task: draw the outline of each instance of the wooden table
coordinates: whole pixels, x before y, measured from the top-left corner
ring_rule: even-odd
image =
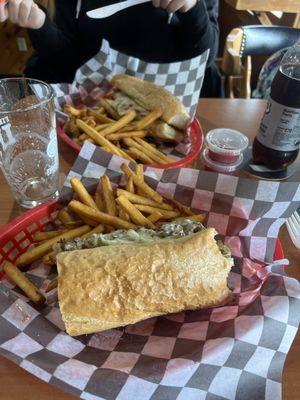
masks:
[[[280,11],[286,13],[295,13],[295,19],[293,25],[295,28],[300,26],[300,0],[224,0],[231,6],[236,10],[245,11],[251,10],[256,13],[256,15],[260,22],[265,25],[270,25],[271,21],[265,12]]]
[[[205,132],[216,127],[230,127],[244,132],[252,139],[256,132],[265,107],[265,102],[260,100],[243,100],[237,99],[231,100],[207,99],[201,101],[198,110],[198,116],[201,122]],[[72,395],[66,393],[42,381],[35,377],[5,358],[0,357],[0,400],[54,400],[71,400],[77,398]],[[283,379],[283,400],[298,400],[300,389],[300,359],[299,355],[300,335],[298,334],[285,363]],[[0,227],[22,212],[22,210],[15,203],[7,185],[1,174],[0,179],[1,194],[0,195]],[[280,239],[283,245],[286,257],[290,259],[290,266],[286,269],[290,275],[300,279],[299,257],[299,253],[290,241],[285,228],[281,228]],[[60,143],[61,165],[61,170],[66,173],[74,161],[75,157],[70,150]],[[192,165],[197,168],[202,166],[198,158]],[[293,178],[300,181],[300,168],[298,168],[298,172]]]

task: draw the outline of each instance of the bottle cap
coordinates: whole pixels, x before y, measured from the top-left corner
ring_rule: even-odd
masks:
[[[209,154],[209,149],[205,148],[202,152],[201,156],[203,164],[209,169],[213,171],[222,173],[227,174],[233,173],[234,172],[239,169],[243,161],[243,154],[240,154],[235,162],[230,164],[226,163],[221,163],[211,159],[210,155]]]

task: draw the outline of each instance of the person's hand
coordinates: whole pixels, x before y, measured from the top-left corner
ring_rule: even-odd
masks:
[[[7,6],[3,7],[0,6],[0,22],[3,22],[8,19],[12,22],[22,27],[34,29],[38,29],[42,27],[45,21],[45,13],[35,4],[33,0],[9,0]]]
[[[177,11],[183,12],[184,13],[188,11],[196,5],[197,1],[198,0],[152,0],[153,6],[157,8],[161,8],[165,9],[168,13],[173,13]]]

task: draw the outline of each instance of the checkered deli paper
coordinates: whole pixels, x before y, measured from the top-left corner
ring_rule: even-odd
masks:
[[[151,82],[153,82],[163,87],[180,99],[186,108],[190,116],[194,118],[199,99],[204,77],[207,59],[209,54],[209,50],[194,58],[178,62],[158,64],[145,62],[139,59],[119,52],[111,48],[108,41],[103,40],[100,50],[96,55],[77,70],[73,84],[56,84],[52,85],[55,91],[56,95],[55,103],[58,110],[63,110],[63,106],[66,104],[94,106],[100,96],[103,96],[109,89],[108,81],[116,74],[124,73]],[[177,158],[182,158],[188,155],[191,150],[191,145],[188,134],[181,142],[174,146],[166,146],[160,145],[159,149],[165,153]]]
[[[234,302],[222,307],[186,312],[154,318],[126,327],[72,338],[66,334],[54,293],[48,296],[48,305],[39,311],[27,300],[6,279],[0,287],[0,353],[40,378],[86,400],[221,400],[225,399],[250,400],[279,400],[281,396],[281,380],[284,361],[297,331],[300,313],[300,287],[296,280],[285,276],[281,267],[283,260],[272,264],[275,243],[279,228],[286,218],[290,216],[300,203],[300,188],[298,183],[277,183],[250,180],[190,169],[165,170],[147,168],[145,172],[146,180],[151,186],[166,196],[180,201],[195,211],[207,213],[207,225],[215,227],[232,251],[235,261],[228,283],[236,295]],[[78,176],[90,190],[94,190],[101,175],[106,173],[116,185],[120,182],[122,159],[102,151],[90,143],[86,143],[70,172],[62,193],[62,202],[67,201],[72,195],[69,183],[70,177]],[[40,287],[44,288],[53,275],[50,268],[39,263],[36,268],[27,272],[27,276]]]
[[[191,59],[177,62],[167,63],[152,63],[146,62],[134,57],[121,53],[111,48],[109,42],[103,38],[101,47],[98,53],[79,68],[76,73],[74,82],[71,84],[55,84],[53,87],[56,93],[56,104],[59,109],[66,103],[71,104],[92,104],[102,95],[107,91],[108,87],[107,83],[115,74],[128,74],[147,81],[155,83],[163,87],[173,94],[182,101],[189,114],[194,117],[199,99],[205,72],[206,64],[209,54],[209,50]]]

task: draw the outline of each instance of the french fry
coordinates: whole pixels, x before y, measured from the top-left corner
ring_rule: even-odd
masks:
[[[103,175],[100,179],[100,180],[102,187],[104,200],[105,210],[109,215],[116,216],[117,214],[117,210],[115,200],[111,183],[107,175]]]
[[[140,226],[146,226],[150,228],[154,228],[154,224],[145,217],[143,215],[137,208],[137,207],[132,204],[125,196],[121,196],[116,199],[116,200],[119,205],[129,216],[131,220],[135,223]]]
[[[156,120],[161,117],[162,113],[163,113],[161,109],[156,109],[158,110],[154,110],[147,115],[143,118],[136,122],[135,127],[137,129],[143,129],[151,124]]]
[[[155,211],[146,218],[154,224],[160,219],[163,217],[161,213],[159,211]]]
[[[127,220],[128,222],[129,218],[129,217],[125,210],[123,208],[119,207],[118,212],[119,217],[124,220]]]
[[[143,191],[143,193],[147,195],[155,201],[160,204],[163,203],[163,197],[155,191],[148,185],[144,182],[140,182],[139,178],[126,164],[122,164],[121,168],[126,175],[127,177],[132,176],[134,184],[138,187]]]
[[[142,139],[140,138],[135,138],[134,140],[139,144],[146,149],[148,149],[152,154],[156,154],[158,157],[162,158],[165,162],[166,163],[173,163],[175,160],[161,152]]]
[[[137,173],[138,179],[142,182],[144,182],[144,169],[142,165],[141,164],[137,164],[139,165],[136,165],[135,169],[136,175]]]
[[[73,116],[78,117],[82,115],[82,113],[83,109],[78,109],[68,104],[67,103],[64,107],[64,111],[69,114]]]
[[[115,122],[110,126],[105,128],[106,129],[101,130],[101,134],[104,136],[111,134],[120,130],[130,122],[136,117],[136,113],[133,109],[132,111],[130,111],[125,115],[117,121]]]
[[[66,208],[62,208],[58,213],[58,218],[67,229],[78,227],[83,225],[82,221],[74,218],[74,217],[70,215]]]
[[[206,217],[206,215],[204,214],[196,214],[194,215],[188,216],[184,216],[178,217],[173,220],[177,221],[181,221],[187,219],[197,222],[199,222],[201,223],[205,221]]]
[[[55,260],[55,254],[52,250],[52,252],[45,254],[42,258],[42,263],[46,265],[51,266],[55,265],[56,261]]]
[[[69,203],[68,207],[75,212],[78,212],[87,217],[104,224],[105,225],[114,226],[112,227],[123,229],[128,229],[135,228],[135,225],[127,221],[125,221],[117,217],[98,211],[95,210],[90,207],[83,204],[78,201],[74,200],[73,200]]]
[[[84,141],[88,139],[90,139],[88,135],[84,133],[82,134],[78,137],[79,142],[80,141]]]
[[[84,117],[81,119],[89,125],[89,126],[94,127],[96,126],[96,123],[94,119],[92,118],[94,117]]]
[[[134,193],[134,186],[132,176],[128,176],[130,177],[127,177],[126,184],[126,191],[131,192],[129,193]]]
[[[105,124],[109,123],[114,122],[114,119],[112,119],[99,112],[100,111],[91,109],[90,111],[89,109],[89,114],[96,118],[101,124]]]
[[[142,138],[146,136],[147,132],[143,130],[135,130],[137,131],[125,132],[120,132],[107,135],[106,136],[107,139],[112,141],[117,140],[119,140],[130,137],[128,138],[137,137]]]
[[[33,241],[35,242],[39,242],[50,239],[59,235],[62,233],[66,232],[68,230],[58,230],[56,231],[49,231],[43,232],[45,231],[37,232],[35,233],[33,237]]]
[[[40,305],[44,303],[45,301],[45,297],[41,294],[36,286],[30,281],[28,279],[16,266],[11,263],[7,261],[4,264],[3,268],[8,277],[35,303]]]
[[[95,126],[95,130],[97,130],[99,132],[105,128],[112,125],[113,122],[109,122],[111,123],[106,123],[97,125]]]
[[[135,159],[131,157],[131,156],[122,149],[119,148],[118,150],[121,154],[122,157],[135,164],[136,164],[136,163]]]
[[[81,119],[77,119],[77,126],[90,136],[98,145],[106,147],[112,152],[117,155],[121,156],[121,153],[120,153],[118,148],[109,141],[93,128],[88,125],[83,121]]]
[[[85,238],[91,236],[93,234],[103,233],[105,229],[105,226],[101,224],[98,225],[93,229],[85,234],[81,236],[81,238]]]
[[[94,198],[95,198],[95,202],[97,207],[99,211],[104,211],[105,209],[104,201],[98,192],[96,192]]]
[[[57,276],[51,280],[48,285],[45,291],[47,293],[49,292],[58,286],[58,278]]]
[[[151,150],[147,148],[135,141],[140,138],[135,138],[135,140],[134,140],[130,138],[126,138],[122,140],[124,141],[124,143],[131,149],[129,150],[137,149],[139,152],[139,154],[143,154],[149,158],[152,161],[147,163],[152,163],[165,164],[166,162],[164,158],[160,155],[156,154],[153,150],[157,150],[150,146]]]
[[[82,203],[91,207],[95,209],[97,209],[97,206],[91,195],[88,192],[82,183],[78,178],[74,177],[75,178],[71,178],[70,182],[72,187],[74,191],[77,195]]]
[[[177,209],[182,213],[189,216],[195,215],[194,214],[190,209],[189,207],[185,206],[179,202],[173,199],[168,199],[166,200],[174,204]]]
[[[95,227],[99,224],[97,222],[78,213],[77,215],[79,216],[84,223],[85,224],[90,226],[91,227]]]
[[[134,147],[130,147],[129,152],[130,156],[135,157],[133,158],[139,159],[142,163],[147,164],[155,164],[155,161],[149,157],[149,156],[139,149]]]
[[[100,148],[105,151],[113,154],[117,154],[113,152],[115,151],[112,151],[109,147],[105,146],[101,146]],[[118,153],[117,155],[119,155]]]
[[[90,231],[90,227],[86,225],[70,230],[59,235],[44,242],[38,246],[29,250],[18,257],[16,261],[16,266],[20,268],[25,266],[40,258],[52,250],[53,245],[57,243],[63,239],[68,240],[82,235]]]
[[[108,114],[116,120],[118,120],[120,117],[118,113],[115,110],[109,103],[106,99],[102,98],[100,98],[99,102],[100,106],[102,106]]]
[[[170,219],[178,217],[180,214],[179,212],[175,211],[165,210],[160,208],[144,205],[140,205],[138,204],[134,206],[141,211],[148,214],[151,214],[156,211],[160,212],[162,214],[162,218],[166,219]]]
[[[138,179],[142,182],[144,182],[144,170],[142,165],[140,164],[139,163],[136,167],[136,173],[138,177]],[[144,197],[141,188],[137,187],[137,194]]]
[[[146,198],[146,197],[131,193],[123,189],[117,188],[116,192],[118,197],[123,195],[124,196],[130,201],[134,204],[145,205],[146,205],[167,210],[172,211],[174,211],[173,210],[172,206],[168,204],[155,202],[154,200]]]

